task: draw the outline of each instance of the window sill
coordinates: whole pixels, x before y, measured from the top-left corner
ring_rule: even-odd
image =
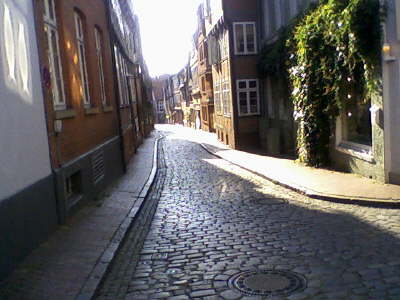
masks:
[[[113,110],[113,106],[109,105],[107,106],[103,106],[103,112],[112,112]]]
[[[256,52],[252,53],[235,53],[236,56],[251,56],[258,55],[258,53]]]
[[[245,117],[249,117],[260,116],[260,113],[253,113],[251,114],[239,114],[239,117],[242,117],[240,118]]]
[[[97,107],[94,107],[90,108],[86,108],[85,111],[85,115],[94,115],[100,113],[100,109]]]
[[[67,119],[76,117],[76,112],[72,109],[66,110],[56,110],[55,113],[55,118],[56,120]]]
[[[363,145],[345,141],[342,142],[336,146],[336,150],[343,153],[371,163],[375,162],[374,158],[372,154],[372,147],[370,146]]]

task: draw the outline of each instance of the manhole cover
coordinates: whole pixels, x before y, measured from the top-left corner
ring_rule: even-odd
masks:
[[[232,276],[228,281],[228,285],[232,288],[239,290],[242,294],[251,296],[255,295],[264,296],[287,296],[295,292],[303,291],[307,285],[305,277],[299,274],[290,271],[270,270],[264,270],[262,271],[248,271],[239,273]]]

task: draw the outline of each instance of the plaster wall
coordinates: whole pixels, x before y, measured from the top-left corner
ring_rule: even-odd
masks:
[[[0,0],[0,129],[0,200],[12,195],[50,175],[51,171],[44,109],[40,71],[38,60],[37,39],[36,41],[32,1],[28,0],[13,1],[9,0]]]
[[[384,99],[384,115],[385,137],[385,169],[386,181],[393,183],[400,184],[400,108],[399,103],[400,99],[400,87],[399,83],[400,77],[400,0],[387,0],[387,14],[385,26],[385,41],[391,48],[387,58],[383,62],[383,81],[384,91],[383,95]]]

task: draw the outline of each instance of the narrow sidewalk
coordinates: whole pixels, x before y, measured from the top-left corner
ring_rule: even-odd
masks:
[[[232,163],[240,166],[250,171],[266,178],[273,182],[302,193],[310,197],[324,200],[337,201],[342,201],[361,204],[400,205],[400,185],[385,184],[354,174],[339,172],[330,170],[313,168],[302,165],[292,160],[259,155],[230,149],[225,145],[218,141],[215,134],[185,128],[188,134],[196,138],[206,150],[215,155]]]
[[[118,248],[121,241],[132,220],[138,212],[155,175],[158,131],[153,131],[140,147],[130,163],[126,174],[105,191],[101,199],[91,203],[81,209],[62,226],[44,243],[32,252],[6,280],[0,284],[0,299],[17,299],[21,300],[54,299],[60,300],[85,299],[90,299],[94,292]]]

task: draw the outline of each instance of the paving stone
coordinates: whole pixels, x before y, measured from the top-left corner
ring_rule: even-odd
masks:
[[[216,293],[217,292],[213,289],[209,289],[205,290],[201,290],[195,291],[190,294],[191,297],[201,297],[215,295]]]
[[[241,168],[211,155],[196,143],[200,132],[183,129],[169,128],[162,146],[164,163],[163,177],[157,179],[158,191],[154,194],[158,204],[153,220],[143,220],[150,228],[146,238],[129,234],[105,280],[101,292],[97,298],[101,300],[116,299],[125,297],[123,286],[134,280],[146,281],[142,286],[148,286],[148,290],[139,290],[150,299],[153,294],[170,293],[169,297],[187,297],[191,299],[262,299],[257,296],[236,295],[227,285],[230,277],[242,271],[257,270],[290,270],[302,274],[308,281],[308,289],[285,298],[318,300],[325,299],[399,299],[400,273],[400,254],[396,250],[400,245],[400,211],[396,209],[387,209],[328,202],[312,199],[276,185]],[[133,240],[144,239],[144,248],[137,263],[132,263],[132,251],[135,247]],[[168,257],[162,260],[148,259],[148,255],[168,252]],[[167,273],[175,267],[182,271],[176,273]],[[267,299],[283,299],[278,296]],[[263,199],[262,203],[253,199]]]

